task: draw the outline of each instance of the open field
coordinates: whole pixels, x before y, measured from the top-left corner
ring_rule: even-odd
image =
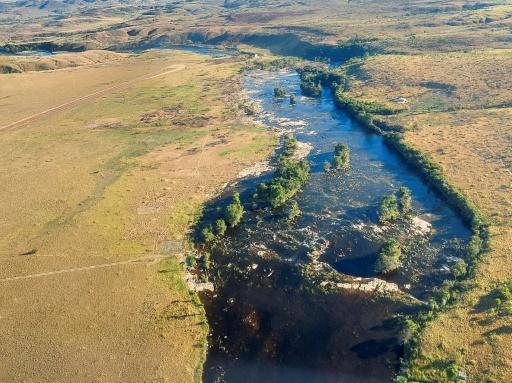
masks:
[[[443,381],[440,372],[445,361],[454,360],[467,371],[471,382],[507,382],[512,380],[512,318],[492,313],[491,292],[498,282],[510,280],[512,273],[512,261],[510,257],[512,242],[512,98],[510,90],[510,75],[506,68],[510,67],[512,56],[508,50],[492,51],[487,50],[461,54],[441,54],[417,56],[376,56],[362,63],[349,66],[347,72],[351,78],[349,95],[367,101],[375,101],[392,107],[395,97],[406,97],[409,103],[396,106],[404,111],[392,117],[378,117],[390,124],[406,127],[405,136],[409,143],[432,156],[442,167],[449,181],[474,201],[489,220],[491,235],[491,249],[478,271],[475,286],[456,307],[443,314],[428,326],[422,338],[421,356],[413,363],[415,375],[429,381]]]
[[[267,155],[274,138],[239,115],[232,98],[238,93],[237,74],[239,63],[227,60],[208,60],[201,56],[176,52],[164,52],[117,58],[111,62],[58,70],[2,75],[1,126],[68,101],[122,83],[126,85],[41,116],[27,123],[0,132],[1,152],[0,253],[1,270],[0,316],[0,381],[190,382],[199,379],[204,350],[206,326],[202,308],[183,281],[183,267],[174,255],[184,250],[181,245],[200,211],[201,204],[241,170]]]
[[[39,71],[60,69],[70,67],[74,67],[99,64],[102,63],[111,63],[117,60],[121,60],[125,55],[115,53],[106,51],[87,51],[82,53],[62,54],[55,56],[0,56],[0,73],[19,73],[31,71]]]

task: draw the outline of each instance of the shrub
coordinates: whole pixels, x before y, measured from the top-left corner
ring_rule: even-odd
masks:
[[[208,252],[204,252],[202,256],[202,261],[204,269],[207,270],[211,267],[211,254]]]
[[[331,169],[331,165],[328,161],[324,161],[322,165],[324,171],[327,172]]]
[[[293,95],[290,95],[290,103],[291,105],[295,105],[297,103],[295,95],[291,94]]]
[[[400,340],[402,344],[406,344],[410,342],[410,341],[414,339],[420,330],[420,325],[414,321],[409,319],[408,319],[403,322],[400,334]]]
[[[412,194],[410,189],[405,187],[401,187],[399,190],[398,202],[399,204],[401,214],[407,214],[411,212],[412,208]]]
[[[338,87],[337,87],[334,93],[334,100],[338,107],[345,108],[351,113],[354,114],[369,114],[392,115],[397,113],[400,111],[388,107],[384,105],[374,102],[358,100],[350,97],[345,93]]]
[[[206,226],[208,227],[203,228],[201,233],[202,235],[203,240],[207,243],[209,243],[215,240],[215,235],[212,229],[211,225]]]
[[[496,313],[500,315],[512,315],[512,282],[502,282],[497,285],[497,287],[492,291],[491,296],[493,300],[492,312]]]
[[[234,227],[239,224],[244,214],[244,208],[240,200],[240,196],[238,192],[234,192],[231,203],[227,206],[225,215],[226,221],[230,227]]]
[[[382,224],[395,220],[400,216],[400,211],[398,201],[396,195],[390,195],[382,198],[380,203],[378,212],[379,222]]]
[[[460,260],[454,264],[451,268],[451,271],[455,278],[462,278],[466,276],[468,269],[467,263],[463,260]]]
[[[340,143],[335,145],[335,148],[333,162],[333,168],[334,168],[338,170],[347,168],[349,166],[350,158],[350,154],[348,146]]]
[[[400,266],[400,262],[402,254],[400,246],[396,240],[390,240],[384,245],[378,255],[375,270],[379,273],[388,273],[395,270]]]
[[[286,93],[283,87],[279,86],[274,88],[274,97],[279,98],[284,98],[286,95]]]
[[[297,201],[292,201],[292,202],[289,207],[287,214],[287,217],[288,221],[292,221],[301,215],[302,213],[298,204]]]
[[[221,218],[220,218],[215,221],[215,233],[219,236],[223,236],[225,233],[227,229],[227,226],[225,221]]]
[[[186,261],[189,267],[194,268],[197,266],[197,261],[195,257],[193,256],[188,256],[186,259]]]
[[[296,151],[297,147],[297,139],[290,135],[284,138],[283,146],[283,150],[278,160],[278,162],[280,162],[291,159],[294,155]]]

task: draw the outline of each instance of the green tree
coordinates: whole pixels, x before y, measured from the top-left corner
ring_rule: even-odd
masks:
[[[467,273],[467,268],[468,268],[466,263],[464,260],[460,260],[457,262],[451,267],[451,271],[455,278],[459,278],[464,277]]]
[[[346,168],[349,166],[350,158],[350,154],[348,146],[344,144],[339,143],[335,145],[333,163],[333,167],[338,170]]]
[[[288,221],[292,221],[301,215],[302,213],[298,204],[297,201],[292,201],[290,205],[287,213],[287,217]]]
[[[379,222],[383,224],[396,219],[400,216],[400,211],[398,201],[396,195],[390,195],[382,198],[379,208],[378,212]]]
[[[281,86],[279,86],[274,88],[274,97],[279,98],[284,98],[286,95],[286,93],[283,87]]]
[[[411,212],[412,210],[412,194],[410,189],[406,187],[401,187],[399,190],[398,203],[399,201],[400,212],[403,214],[407,214]]]
[[[377,260],[375,268],[376,272],[381,273],[388,273],[395,270],[400,266],[400,262],[402,254],[400,246],[396,240],[390,240],[382,247],[377,257]]]
[[[312,97],[319,97],[321,94],[322,88],[319,82],[314,82],[313,80],[309,79],[304,79],[301,83],[300,87],[301,87],[302,92],[305,96]]]
[[[278,166],[273,178],[269,181],[260,184],[257,188],[257,192],[254,198],[255,202],[269,205],[273,208],[281,207],[301,189],[305,185],[309,178],[310,167],[308,162],[303,160],[297,161],[294,157],[297,146],[297,140],[292,136],[287,136],[284,141],[282,154],[278,157]]]
[[[234,227],[239,224],[244,214],[244,208],[240,200],[240,196],[238,192],[234,192],[231,203],[227,206],[226,211],[226,221],[230,227]]]
[[[420,325],[414,321],[409,319],[408,319],[403,322],[402,327],[400,333],[400,340],[402,344],[405,344],[411,341],[416,335],[420,330]]]
[[[202,260],[203,266],[207,271],[211,266],[211,254],[208,252],[204,252],[202,256]]]
[[[220,218],[215,221],[215,233],[219,236],[223,236],[225,233],[227,229],[227,226],[225,221],[221,218]]]
[[[213,232],[211,225],[207,225],[209,226],[203,228],[201,233],[202,235],[203,240],[207,243],[209,243],[215,240],[215,235]]]

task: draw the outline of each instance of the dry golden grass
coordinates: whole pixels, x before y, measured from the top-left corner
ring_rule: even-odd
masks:
[[[205,322],[203,310],[189,292],[182,279],[183,268],[174,257],[161,262],[118,263],[162,253],[166,241],[184,239],[202,204],[246,166],[266,156],[274,139],[264,130],[256,128],[227,107],[236,96],[238,63],[206,59],[200,56],[174,52],[130,57],[125,63],[2,76],[8,95],[0,108],[3,124],[82,94],[179,64],[186,68],[152,79],[143,79],[96,99],[84,101],[70,109],[53,113],[27,125],[1,132],[0,216],[0,310],[2,318],[0,322],[0,381],[68,382],[73,381],[121,382],[198,382],[204,352]],[[166,108],[180,108],[180,117],[149,123],[141,122],[142,115]],[[14,276],[50,273],[29,279],[5,280]],[[33,255],[19,255],[33,249],[38,251]],[[235,154],[228,157],[223,155],[227,150]],[[66,274],[53,272],[74,269]]]
[[[96,51],[92,50],[81,53],[65,53],[52,56],[0,56],[0,73],[19,73],[31,71],[37,71],[61,69],[64,68],[91,65],[106,63],[110,64],[119,60],[125,59],[127,55],[106,51]]]
[[[499,110],[465,111],[449,114],[428,114],[415,119],[418,129],[407,133],[406,137],[413,145],[430,154],[441,165],[449,181],[467,194],[487,216],[491,224],[491,250],[479,269],[476,281],[478,288],[468,294],[461,305],[441,316],[428,327],[422,338],[422,357],[415,361],[416,366],[427,366],[435,359],[452,359],[458,361],[470,375],[470,382],[507,382],[512,380],[512,317],[499,318],[479,306],[499,281],[511,280],[512,274],[512,134],[512,109]]]
[[[354,81],[350,94],[368,99],[376,99],[389,105],[393,105],[393,99],[400,97],[407,97],[410,114],[434,111],[442,111],[460,109],[477,109],[507,106],[512,106],[512,80],[508,68],[512,66],[512,50],[486,50],[467,53],[446,53],[422,55],[396,55],[376,56],[365,61],[364,65],[354,65],[349,72],[363,81]]]
[[[448,180],[467,195],[484,213],[490,223],[491,250],[479,268],[475,288],[466,295],[461,303],[429,324],[421,339],[421,356],[412,362],[414,370],[427,381],[445,382],[437,370],[441,361],[454,360],[469,374],[468,382],[512,382],[512,317],[497,317],[489,311],[485,304],[487,297],[498,281],[511,280],[512,273],[512,108],[494,108],[495,104],[505,106],[512,102],[511,84],[512,80],[508,68],[512,62],[510,51],[484,51],[462,54],[443,54],[416,56],[379,56],[371,58],[361,66],[349,70],[354,77],[350,95],[391,105],[390,99],[401,96],[409,99],[408,110],[388,120],[407,127],[405,137],[409,143],[432,156],[442,167]]]

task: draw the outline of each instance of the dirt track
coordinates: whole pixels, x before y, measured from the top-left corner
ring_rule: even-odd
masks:
[[[45,110],[27,117],[0,127],[0,131],[3,131],[22,126],[39,118],[44,117],[56,112],[67,110],[80,104],[86,101],[92,100],[98,97],[108,94],[113,91],[124,89],[137,82],[157,78],[172,73],[180,71],[186,68],[186,66],[182,64],[174,64],[166,69],[173,68],[165,71],[140,77],[120,83],[98,91],[88,94],[54,107]]]
[[[32,274],[9,277],[0,279],[0,283],[14,281],[30,279],[61,274],[84,271],[118,266],[134,264],[138,264],[153,263],[173,256],[166,256],[156,255],[154,256],[150,256],[133,259],[125,261],[106,263],[82,267],[65,269],[41,273]]]

